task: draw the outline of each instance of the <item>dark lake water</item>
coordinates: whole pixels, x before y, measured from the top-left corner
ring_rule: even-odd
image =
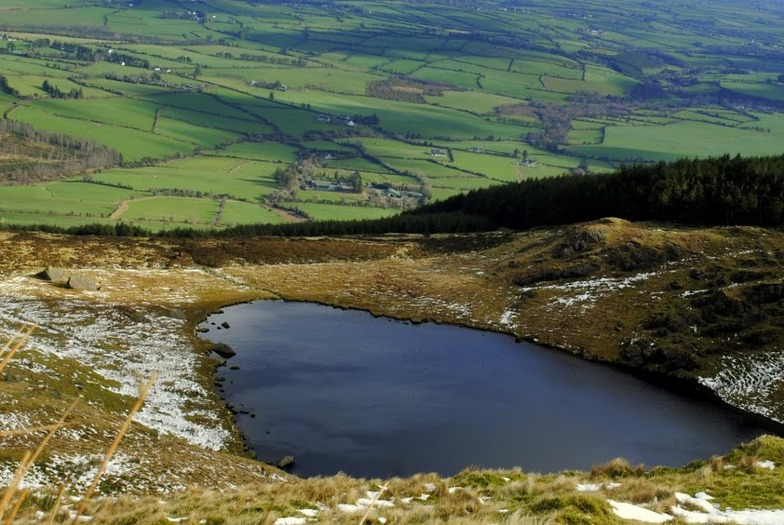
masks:
[[[271,461],[291,453],[297,460],[292,472],[300,476],[329,475],[342,471],[353,476],[386,477],[433,471],[450,476],[471,465],[495,468],[519,466],[528,471],[552,472],[567,469],[583,469],[619,456],[636,464],[676,466],[724,452],[766,431],[740,414],[704,399],[670,391],[617,370],[527,343],[517,343],[509,336],[444,325],[416,325],[313,304],[263,301],[229,307],[200,325],[211,329],[203,337],[230,345],[238,354],[228,361],[240,369],[220,368],[227,400],[255,415],[238,414],[238,423],[260,459]],[[225,320],[231,328],[217,329]]]

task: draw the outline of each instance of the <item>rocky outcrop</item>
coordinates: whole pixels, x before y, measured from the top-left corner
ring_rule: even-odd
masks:
[[[542,282],[559,280],[561,279],[582,278],[587,277],[595,273],[600,268],[596,265],[591,263],[585,263],[562,269],[542,269],[528,275],[522,274],[512,279],[515,285],[523,287]]]
[[[69,273],[66,269],[57,267],[48,267],[38,275],[44,280],[57,281],[64,281],[68,279]]]
[[[74,290],[83,291],[95,291],[100,288],[100,284],[96,281],[90,277],[82,275],[76,274],[70,276],[67,283],[67,287]]]
[[[644,338],[626,341],[620,353],[620,362],[625,365],[651,372],[669,374],[676,377],[696,369],[698,365],[694,357],[697,348],[685,341],[679,341],[678,345],[658,347],[654,341]]]
[[[604,255],[607,263],[609,267],[615,270],[628,271],[647,271],[658,267],[667,262],[680,260],[686,255],[685,251],[677,245],[671,244],[661,247],[647,245],[635,240],[630,240],[622,245],[607,251]]]
[[[589,228],[574,233],[568,236],[564,242],[558,246],[553,254],[554,258],[564,258],[587,249],[593,246],[602,243],[605,239],[606,235],[602,230]]]
[[[224,343],[216,343],[210,350],[215,353],[222,357],[227,359],[236,355],[236,352],[228,345]]]

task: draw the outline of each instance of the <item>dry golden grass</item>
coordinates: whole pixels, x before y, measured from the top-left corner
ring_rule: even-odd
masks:
[[[0,362],[0,373],[1,373],[16,353],[26,342],[32,333],[36,329],[36,325],[23,325],[18,334],[10,338],[0,351],[0,355],[6,354]]]

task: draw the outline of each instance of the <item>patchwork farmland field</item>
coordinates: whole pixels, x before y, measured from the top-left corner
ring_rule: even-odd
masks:
[[[284,4],[214,0],[185,3],[145,0],[123,5],[99,0],[72,3],[38,0],[31,2],[6,2],[0,10],[0,105],[5,119],[41,130],[49,144],[38,157],[26,157],[10,146],[4,148],[0,187],[0,219],[6,224],[134,223],[154,230],[176,227],[219,228],[242,223],[379,217],[474,189],[530,178],[615,169],[619,164],[727,154],[779,154],[784,141],[784,58],[779,49],[784,6],[770,2],[748,7],[724,0],[694,10],[685,5],[648,5],[626,0],[608,5],[576,7],[565,0],[525,4],[479,1],[463,6],[400,2],[348,2]],[[120,162],[55,163],[63,134],[73,141],[107,146],[122,154]],[[41,174],[44,159],[59,169]]]

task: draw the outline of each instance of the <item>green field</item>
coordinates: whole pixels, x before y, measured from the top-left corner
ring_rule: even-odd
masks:
[[[122,188],[116,188],[78,182],[58,182],[33,186],[10,186],[0,187],[0,207],[3,211],[3,218],[6,212],[12,214],[16,213],[35,214],[52,217],[75,216],[83,217],[106,218],[116,209],[122,200],[138,198],[140,194],[135,191]]]
[[[102,183],[34,181],[32,186],[1,186],[0,203],[0,218],[5,223],[82,224],[91,220],[133,222],[155,229],[185,226],[220,228],[242,223],[283,221],[287,215],[270,207],[299,208],[313,218],[367,218],[395,213],[411,203],[380,198],[368,184],[413,191],[430,184],[433,199],[522,178],[556,176],[586,165],[590,171],[610,170],[622,163],[739,153],[746,155],[780,154],[784,143],[784,86],[780,80],[784,65],[777,43],[784,37],[784,8],[768,6],[764,25],[756,8],[721,0],[694,9],[685,4],[643,5],[630,0],[576,8],[567,0],[532,1],[523,10],[481,0],[474,6],[378,1],[294,5],[218,0],[190,5],[146,0],[137,5],[105,6],[100,2],[7,1],[0,8],[5,37],[0,40],[0,73],[6,82],[0,101],[5,118],[27,123],[43,131],[92,140],[121,152],[123,164],[59,173],[54,179]],[[307,180],[346,180],[358,174],[366,188],[363,193],[305,189]],[[44,81],[60,90],[62,98],[43,90]],[[55,146],[46,161],[59,157]]]
[[[391,216],[397,213],[397,210],[372,207],[326,204],[303,202],[287,202],[287,206],[294,208],[300,209],[316,220],[340,220],[363,219],[376,219]]]
[[[131,202],[128,209],[121,217],[124,221],[136,223],[153,222],[153,223],[164,222],[191,224],[199,226],[207,226],[213,224],[220,204],[214,200],[172,197],[152,197]]]

